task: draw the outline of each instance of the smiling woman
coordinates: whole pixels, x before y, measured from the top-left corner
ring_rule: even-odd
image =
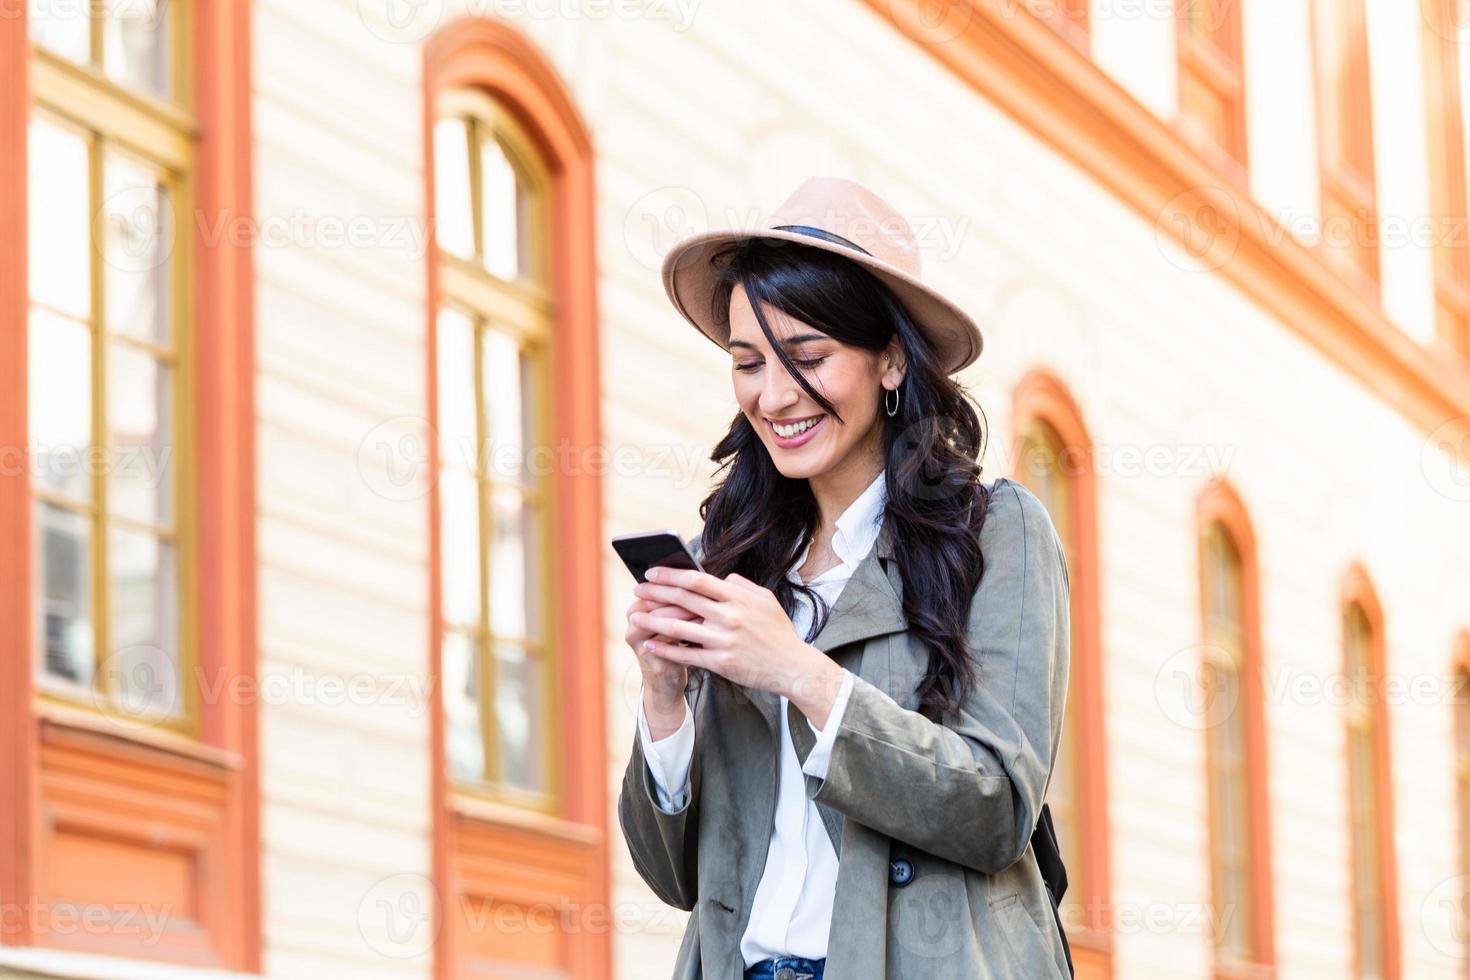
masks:
[[[639,874],[666,901],[692,912],[674,976],[690,980],[729,960],[749,978],[922,976],[1058,978],[1071,967],[1032,841],[1062,726],[1068,659],[1068,576],[1059,539],[1039,498],[1016,483],[979,480],[984,431],[973,400],[953,376],[981,351],[979,327],[920,279],[916,242],[901,214],[853,181],[812,177],[756,232],[714,232],[686,239],[664,259],[664,285],[679,312],[729,354],[737,414],[711,456],[727,474],[700,506],[699,570],[669,570],[637,588],[626,637],[644,672],[637,735],[619,802],[620,821]],[[930,898],[974,911],[970,920],[936,938],[925,913]],[[918,881],[912,902],[889,892]]]

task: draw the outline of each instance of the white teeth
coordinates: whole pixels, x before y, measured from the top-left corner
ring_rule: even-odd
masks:
[[[784,438],[790,438],[812,427],[820,421],[820,417],[787,426],[784,426],[772,423],[773,428],[777,434]]]

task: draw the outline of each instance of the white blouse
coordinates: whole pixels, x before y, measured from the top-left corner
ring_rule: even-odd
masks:
[[[781,955],[820,959],[826,957],[839,859],[814,802],[807,798],[803,773],[825,779],[833,743],[853,685],[853,675],[846,670],[825,728],[819,729],[806,720],[817,740],[802,765],[790,736],[786,696],[780,697],[780,754],[778,796],[770,847],[740,947],[746,965]],[[831,547],[841,562],[808,583],[831,608],[860,561],[870,552],[877,538],[886,501],[885,475],[882,471],[837,520]],[[686,803],[694,741],[693,710],[686,710],[680,729],[665,738],[653,741],[645,715],[640,688],[638,715],[639,738],[658,792],[661,807],[674,812]],[[799,593],[793,623],[798,635],[805,638],[815,611]],[[788,571],[788,578],[800,584],[799,570],[810,552],[810,543]]]

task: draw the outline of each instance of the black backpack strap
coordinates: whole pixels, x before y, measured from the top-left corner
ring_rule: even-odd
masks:
[[[1044,803],[1031,839],[1032,848],[1041,874],[1051,901],[1054,920],[1061,938],[1070,976],[1076,977],[1068,941],[1060,919],[1059,905],[1068,885],[1066,871],[1061,856],[1048,804]]]

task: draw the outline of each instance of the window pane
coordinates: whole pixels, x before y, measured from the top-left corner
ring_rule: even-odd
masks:
[[[437,317],[437,394],[439,448],[441,464],[473,472],[477,466],[477,452],[475,370],[473,326],[469,318],[451,308],[442,308]]]
[[[468,138],[466,123],[462,119],[449,118],[436,121],[434,132],[435,221],[438,245],[444,250],[467,259],[474,256],[473,209],[470,185]]]
[[[179,665],[177,557],[173,546],[145,532],[112,528],[108,534],[109,624],[110,631],[106,683],[119,703],[135,711],[179,715],[184,712]]]
[[[484,741],[479,698],[479,663],[478,646],[472,638],[460,632],[449,631],[444,634],[442,654],[443,692],[446,726],[446,753],[451,773],[458,780],[479,780],[484,778]]]
[[[84,319],[90,315],[90,267],[88,150],[85,138],[63,127],[33,117],[28,130],[29,145],[28,204],[32,218],[29,222],[29,288],[32,299]]]
[[[479,527],[478,482],[474,477],[459,470],[450,469],[442,471],[439,484],[441,532],[441,587],[443,615],[446,623],[478,627],[481,617],[480,539]]]
[[[522,646],[502,645],[497,650],[495,684],[495,711],[502,769],[499,780],[516,787],[536,791],[547,791],[544,758],[544,666],[539,659],[529,656]]]
[[[496,635],[504,637],[541,637],[540,600],[542,544],[538,511],[526,506],[521,493],[513,488],[493,489],[491,497],[493,535],[489,545],[490,628]]]
[[[40,502],[36,506],[38,581],[38,628],[43,674],[88,686],[91,682],[94,668],[94,638],[91,605],[91,533],[88,519],[79,514]]]
[[[160,98],[168,98],[171,90],[169,64],[170,46],[169,1],[165,0],[110,0],[106,5],[102,23],[103,39],[103,66],[106,74],[123,84]]]
[[[79,63],[87,63],[90,59],[89,20],[87,13],[88,0],[30,0],[28,7],[29,34],[33,41],[60,56]]]
[[[109,507],[112,512],[143,522],[166,527],[171,524],[172,420],[171,371],[150,355],[114,341],[109,346],[106,387],[107,396]]]
[[[492,328],[483,334],[484,430],[486,434],[487,470],[494,480],[531,482],[525,448],[532,444],[527,435],[527,428],[536,416],[533,382],[533,362],[521,354],[516,339]]]
[[[28,423],[32,454],[31,467],[35,486],[81,501],[91,500],[91,466],[87,465],[91,437],[92,385],[91,378],[91,333],[86,326],[35,307],[30,312],[28,363]]]
[[[486,269],[496,276],[509,280],[515,279],[521,271],[523,213],[521,192],[516,172],[499,141],[492,137],[481,143],[482,219],[484,238],[484,261]]]
[[[175,240],[169,196],[158,175],[121,154],[107,153],[104,163],[104,218],[102,231],[106,261],[106,321],[109,330],[162,344],[169,343],[168,259]]]

